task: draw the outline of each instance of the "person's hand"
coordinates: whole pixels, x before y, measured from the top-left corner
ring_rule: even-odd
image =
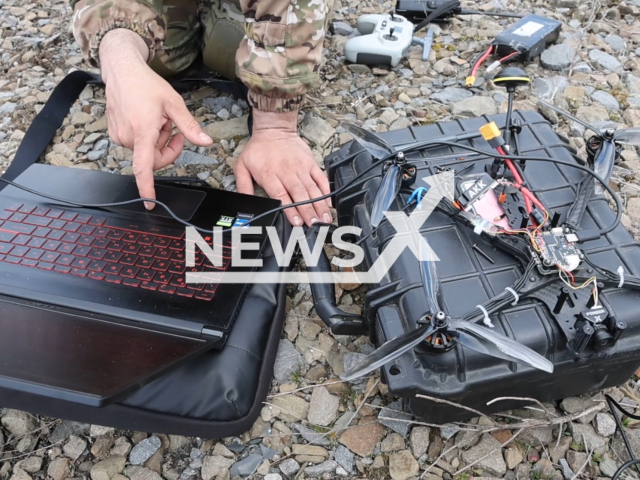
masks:
[[[325,195],[330,192],[329,183],[326,176],[316,162],[309,147],[297,134],[297,112],[277,113],[259,111],[254,109],[254,124],[251,138],[239,157],[234,167],[238,192],[248,194],[254,194],[253,180],[265,190],[269,197],[281,200],[283,205],[307,200]],[[329,209],[331,203],[329,198],[324,200],[302,206],[289,208],[284,211],[293,226],[310,225],[318,221],[332,223],[332,216]]]
[[[211,138],[204,133],[198,123],[189,112],[181,96],[163,79],[152,70],[146,63],[149,53],[148,48],[140,36],[128,29],[117,29],[110,32],[101,40],[99,53],[103,80],[106,86],[108,128],[111,139],[117,144],[133,150],[133,171],[141,198],[155,198],[153,171],[164,167],[174,162],[183,150],[185,137],[194,144],[200,146],[208,146],[213,143]],[[145,202],[146,209],[151,209],[156,205],[150,202]],[[174,124],[180,133],[171,136]]]

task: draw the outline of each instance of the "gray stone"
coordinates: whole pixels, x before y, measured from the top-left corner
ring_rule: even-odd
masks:
[[[424,454],[425,454],[429,446],[430,427],[416,426],[411,431],[409,439],[410,448],[415,458],[420,458]]]
[[[580,471],[585,463],[589,458],[587,454],[583,452],[578,452],[570,449],[567,453],[566,459],[569,466],[574,472]]]
[[[474,96],[452,104],[451,114],[455,115],[477,117],[484,115],[492,115],[497,114],[497,108],[492,98],[480,96]]]
[[[63,480],[69,476],[70,470],[70,459],[63,457],[59,457],[50,462],[47,469],[47,476],[54,480]]]
[[[335,133],[335,129],[325,120],[313,114],[307,114],[300,130],[302,136],[317,146],[322,147],[332,138]]]
[[[616,432],[612,439],[611,448],[619,459],[625,462],[630,461],[629,455],[624,444],[621,436],[619,432]],[[631,428],[627,428],[625,432],[629,441],[633,453],[635,458],[640,458],[640,429]]]
[[[75,461],[84,453],[87,447],[87,443],[85,440],[74,435],[71,435],[67,443],[63,447],[63,453],[74,461]]]
[[[611,47],[613,51],[618,52],[622,52],[626,50],[626,44],[624,40],[619,36],[614,34],[611,34],[605,37],[605,42]]]
[[[286,476],[292,476],[300,470],[300,466],[298,462],[291,458],[289,458],[280,463],[279,467],[282,473]]]
[[[611,477],[615,474],[618,469],[618,465],[613,459],[608,456],[610,455],[605,455],[603,460],[598,464],[600,471],[603,475],[607,477]]]
[[[247,121],[247,116],[242,116],[244,117],[230,119],[230,120],[214,122],[203,127],[203,131],[212,138],[214,142],[218,142],[223,139],[229,140],[238,137],[242,138],[249,135]]]
[[[611,110],[619,110],[620,105],[616,98],[612,95],[607,92],[601,90],[597,90],[591,95],[591,99],[599,103],[605,107]]]
[[[623,73],[624,69],[621,63],[613,56],[601,50],[594,49],[589,52],[589,58],[592,62],[596,64],[601,68],[612,72],[619,73]]]
[[[105,157],[107,152],[106,150],[93,150],[88,153],[87,158],[90,161],[96,161]]]
[[[202,462],[201,475],[203,480],[211,480],[213,479],[222,473],[228,471],[229,469],[235,462],[233,459],[226,458],[219,455],[213,456],[206,456]]]
[[[224,189],[227,190],[235,190],[236,186],[236,180],[234,175],[227,175],[222,178],[221,183]]]
[[[128,466],[125,472],[126,476],[124,478],[128,477],[132,480],[162,480],[162,477],[156,472],[148,468],[139,466]],[[119,477],[117,480],[121,480]]]
[[[279,383],[285,383],[291,381],[291,375],[304,369],[305,364],[303,356],[301,355],[289,340],[283,339],[280,342],[274,366],[274,376]]]
[[[460,430],[460,429],[457,425],[453,424],[445,424],[440,427],[440,433],[443,439],[448,440],[457,434]]]
[[[335,21],[337,22],[332,22],[331,26],[334,34],[345,36],[350,36],[354,32],[354,28],[346,22],[339,21]]]
[[[231,116],[229,111],[225,108],[223,108],[216,114],[218,118],[219,118],[222,120],[228,120],[230,117]]]
[[[71,437],[71,435],[83,435],[87,433],[90,429],[90,425],[82,423],[69,421],[64,421],[56,427],[51,434],[49,438],[52,444],[56,444],[62,441]]]
[[[141,441],[132,448],[129,457],[129,462],[133,465],[142,465],[158,451],[162,445],[161,439],[156,436],[152,436]]]
[[[4,115],[9,114],[14,112],[17,105],[16,103],[10,102],[4,102],[0,107],[0,115]]]
[[[313,478],[322,476],[324,474],[329,474],[334,472],[338,466],[337,462],[333,460],[327,460],[322,463],[305,468],[304,472],[306,476]]]
[[[112,456],[95,464],[91,467],[90,474],[92,480],[111,480],[115,475],[123,472],[126,462],[126,458],[119,456]]]
[[[419,471],[419,464],[408,449],[389,455],[389,472],[392,480],[406,480],[417,475]]]
[[[26,435],[34,429],[36,424],[34,418],[34,416],[22,411],[10,409],[7,409],[1,419],[0,424],[11,434],[18,437]]]
[[[624,77],[624,83],[630,94],[640,94],[640,77],[639,77],[630,73]]]
[[[21,469],[28,473],[35,473],[39,471],[42,467],[43,460],[42,457],[32,456],[18,462],[16,464],[14,467],[14,471],[18,469]]]
[[[269,460],[279,453],[275,450],[267,447],[263,444],[260,444],[260,448],[262,457],[267,460]]]
[[[528,428],[524,429],[522,433],[518,436],[518,440],[523,443],[530,446],[537,447],[541,445],[547,445],[553,441],[553,428],[549,426],[548,427],[544,427]]]
[[[575,442],[584,444],[589,450],[595,450],[607,445],[607,440],[597,434],[592,426],[588,424],[569,423],[568,427],[570,432],[571,432]]]
[[[367,355],[360,353],[353,352],[349,352],[344,355],[343,363],[344,367],[344,371],[347,371],[354,367],[363,360],[367,357]],[[349,382],[355,384],[365,384],[367,380],[366,376],[365,378],[359,378]]]
[[[403,437],[396,433],[390,433],[381,443],[380,449],[382,453],[388,453],[397,451],[405,449],[405,442]]]
[[[310,443],[314,445],[325,446],[329,446],[331,443],[327,437],[299,423],[295,423],[291,425],[292,429],[298,431],[305,440]]]
[[[547,49],[541,54],[540,61],[543,67],[550,70],[559,71],[569,67],[574,59],[576,53],[574,48],[567,44],[556,44]]]
[[[462,452],[462,458],[467,465],[475,462],[476,468],[483,470],[483,472],[498,476],[504,475],[507,469],[500,447],[501,443],[489,434],[484,434],[481,438],[480,442],[475,446],[466,451]]]
[[[265,474],[264,480],[282,480],[282,476],[280,474],[276,473],[270,473],[266,475]]]
[[[183,150],[179,157],[175,162],[175,166],[184,167],[192,165],[218,165],[220,161],[211,157],[203,155],[198,154],[194,152],[187,150]]]
[[[406,413],[402,411],[402,406],[400,402],[394,402],[381,409],[377,420],[383,425],[389,428],[404,437],[406,437],[409,431],[410,425],[409,421],[413,419],[412,415]],[[379,417],[394,418],[392,419],[407,420],[405,421],[386,420]]]
[[[572,480],[575,474],[569,465],[566,459],[562,457],[559,461],[562,470],[562,474],[564,478],[564,480]]]
[[[596,432],[600,435],[605,437],[609,437],[613,436],[616,431],[617,426],[613,418],[610,414],[606,413],[597,413],[595,420],[596,428]]]
[[[335,451],[333,457],[348,473],[352,473],[355,465],[354,454],[348,449],[344,445],[339,445]]]
[[[252,475],[262,463],[263,459],[262,455],[256,454],[251,454],[239,462],[234,464],[231,468],[230,472],[231,476],[239,476],[246,477]]]
[[[570,132],[572,136],[577,137],[583,137],[586,130],[585,126],[576,122],[572,121],[571,120],[570,127]]]
[[[581,62],[576,64],[573,68],[573,72],[591,74],[593,71],[591,67],[585,62]]]
[[[450,87],[442,90],[429,96],[430,99],[444,104],[448,104],[460,101],[473,96],[472,92],[467,89],[458,88],[454,87]]]
[[[322,386],[314,389],[311,397],[307,419],[313,424],[323,426],[329,426],[336,418],[340,402],[339,398],[330,394],[326,387]]]
[[[524,460],[523,455],[519,448],[514,446],[509,448],[505,450],[504,454],[504,458],[507,466],[507,469],[512,470]]]
[[[542,99],[550,99],[563,92],[568,85],[568,82],[566,78],[561,76],[556,76],[548,78],[536,78],[533,82],[533,89],[537,96]]]

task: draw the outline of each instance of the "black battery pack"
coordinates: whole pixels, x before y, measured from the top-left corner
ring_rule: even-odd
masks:
[[[555,42],[558,38],[562,22],[537,15],[530,14],[524,17],[512,25],[497,36],[492,44],[496,46],[495,54],[500,57],[504,57],[515,52],[519,52],[518,59],[525,62],[532,60],[541,54],[545,49],[547,45]]]

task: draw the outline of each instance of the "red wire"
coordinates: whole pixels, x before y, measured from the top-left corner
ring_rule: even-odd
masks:
[[[485,60],[490,56],[493,51],[494,47],[492,44],[481,56],[474,64],[472,68],[469,76],[475,76],[477,72],[478,69]]]
[[[520,54],[516,51],[500,59],[499,62],[502,63],[505,61],[510,59]]]

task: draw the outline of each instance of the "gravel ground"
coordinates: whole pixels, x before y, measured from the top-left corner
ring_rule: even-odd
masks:
[[[472,477],[547,480],[610,477],[626,458],[619,436],[614,436],[614,421],[602,403],[603,393],[544,405],[547,415],[539,407],[509,413],[532,420],[572,414],[576,420],[519,430],[493,428],[501,416],[475,418],[466,425],[448,425],[441,428],[377,419],[399,406],[376,376],[357,386],[336,381],[352,353],[372,351],[364,338],[333,337],[314,314],[307,286],[291,286],[288,313],[270,395],[255,426],[241,437],[217,441],[125,431],[40,417],[13,410],[0,410],[0,480],[37,479],[148,480],[227,479],[236,477],[278,480],[286,478],[461,479]],[[301,130],[318,161],[350,139],[337,124],[347,119],[379,132],[454,118],[505,111],[507,95],[482,76],[471,90],[461,90],[470,62],[510,21],[481,16],[460,17],[437,29],[429,62],[422,62],[420,49],[413,46],[403,63],[393,70],[345,64],[342,49],[360,14],[390,11],[392,3],[340,0],[326,42],[327,63],[322,70],[322,86],[311,95],[302,113]],[[535,97],[544,98],[595,124],[640,126],[640,1],[516,0],[496,0],[479,6],[537,13],[564,21],[561,40],[525,69],[535,79],[530,89],[519,90],[515,108],[536,110]],[[55,86],[70,70],[86,67],[69,31],[70,11],[65,0],[0,0],[0,165],[8,166],[26,129]],[[235,189],[231,168],[247,140],[247,104],[203,88],[185,96],[186,103],[216,142],[210,149],[189,147],[174,165],[159,173],[171,176],[197,176],[217,188]],[[104,90],[87,87],[42,161],[57,165],[131,175],[131,152],[110,142],[106,130]],[[612,179],[626,207],[623,223],[637,236],[640,231],[639,160],[636,149],[626,147]],[[542,111],[583,155],[588,134],[579,126]],[[342,309],[360,314],[364,288],[355,284],[337,288]],[[625,385],[607,392],[633,410],[640,402],[636,377]],[[629,420],[626,429],[640,455],[640,430]]]

